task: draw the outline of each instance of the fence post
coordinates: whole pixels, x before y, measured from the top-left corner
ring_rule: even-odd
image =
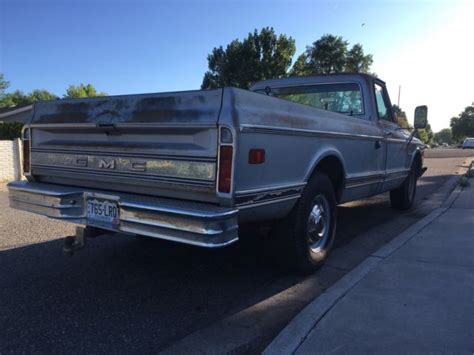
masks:
[[[21,180],[23,175],[23,154],[21,144],[21,139],[17,138],[13,140],[13,153],[14,157],[13,161],[14,167],[14,175],[15,180]]]

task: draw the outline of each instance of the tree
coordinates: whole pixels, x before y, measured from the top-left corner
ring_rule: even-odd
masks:
[[[408,121],[406,114],[399,106],[393,104],[392,109],[396,116],[398,120],[398,122],[401,128],[407,129],[411,129],[412,128]]]
[[[17,122],[6,122],[1,124],[0,125],[0,140],[11,140],[22,137],[21,136],[21,132],[23,127],[23,123]]]
[[[312,44],[311,46],[307,46],[306,51],[298,57],[291,71],[291,75],[330,74],[344,72],[357,72],[368,73],[373,60],[372,55],[365,55],[363,48],[361,44],[355,44],[350,50],[348,49],[349,43],[340,36],[326,34]]]
[[[427,130],[422,129],[418,129],[416,133],[416,135],[423,143],[428,144],[429,141],[429,137],[426,131]]]
[[[63,96],[66,98],[79,98],[92,97],[107,96],[107,93],[103,92],[98,92],[92,84],[89,84],[85,85],[81,83],[81,84],[77,86],[73,85],[70,85],[67,90],[65,95]]]
[[[463,112],[462,112],[456,117],[451,118],[451,122],[450,124],[452,132],[453,139],[456,141],[460,141],[466,137],[474,137],[474,102],[472,105],[465,108]]]
[[[24,106],[29,105],[37,101],[44,100],[53,100],[58,98],[57,96],[51,93],[46,90],[34,90],[28,94],[26,94],[19,90],[4,95],[0,102],[0,107],[7,107]]]
[[[293,65],[292,69],[291,67],[290,75],[301,76],[305,75],[309,72],[306,61],[307,60],[306,53],[301,53],[297,58],[297,59]]]
[[[31,103],[33,102],[40,101],[55,100],[59,98],[59,97],[46,90],[42,89],[36,89],[31,92],[28,96]]]
[[[425,129],[418,129],[418,134],[421,141],[426,144],[430,144],[432,141],[434,134],[429,123],[428,123]]]
[[[28,96],[21,91],[20,90],[16,90],[16,91],[3,95],[3,97],[0,103],[0,107],[7,107],[22,106],[29,105],[30,103]]]
[[[236,39],[231,42],[225,49],[221,46],[213,49],[211,54],[207,56],[209,70],[205,73],[201,87],[203,89],[208,89],[226,86],[231,86],[248,89],[253,82],[266,79],[286,76],[296,49],[295,42],[292,38],[285,35],[277,35],[272,27],[265,27],[258,32],[255,28],[254,33],[249,33],[247,37],[242,41]]]
[[[368,73],[373,62],[373,58],[371,54],[365,55],[363,48],[361,44],[357,43],[350,49],[347,55],[345,71],[349,72],[364,73]]]
[[[5,94],[6,89],[9,87],[9,82],[5,80],[4,75],[5,74],[0,73],[0,100],[2,100]]]
[[[452,132],[450,128],[446,128],[434,134],[433,140],[435,143],[442,144],[444,143],[451,144],[453,143]]]

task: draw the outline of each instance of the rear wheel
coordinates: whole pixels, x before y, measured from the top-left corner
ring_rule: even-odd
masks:
[[[412,166],[409,174],[403,183],[399,188],[394,189],[390,191],[390,198],[391,204],[394,209],[405,210],[410,209],[413,205],[415,198],[416,194],[417,182],[417,176],[416,169]]]
[[[329,178],[324,173],[317,173],[308,183],[301,198],[290,215],[275,227],[272,240],[277,248],[274,253],[278,263],[304,273],[312,273],[322,266],[330,251],[334,241],[336,226],[336,200],[334,188]]]

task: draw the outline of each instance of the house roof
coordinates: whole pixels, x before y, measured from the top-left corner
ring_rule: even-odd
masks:
[[[0,108],[0,120],[7,118],[10,116],[18,114],[23,112],[32,110],[33,109],[33,105],[28,105],[24,106],[17,106],[5,108]]]

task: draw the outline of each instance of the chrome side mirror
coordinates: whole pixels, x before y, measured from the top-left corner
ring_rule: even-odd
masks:
[[[421,106],[416,107],[415,111],[414,120],[414,128],[417,129],[422,129],[426,128],[428,122],[427,119],[428,107],[425,105]]]

